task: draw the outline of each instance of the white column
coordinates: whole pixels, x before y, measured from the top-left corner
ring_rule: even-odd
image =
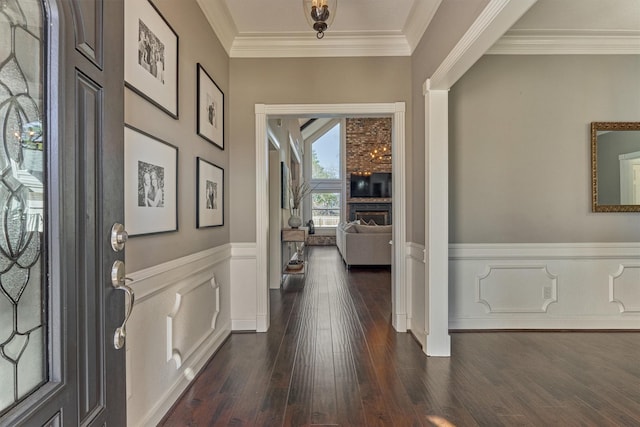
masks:
[[[425,187],[427,191],[425,211],[427,215],[426,236],[428,261],[426,302],[427,312],[426,318],[427,344],[424,350],[428,356],[451,356],[451,345],[448,327],[448,215],[448,90],[429,90],[429,80],[427,80],[425,91],[425,132],[426,156],[425,163],[427,167]]]
[[[407,332],[407,307],[411,305],[407,298],[409,294],[406,288],[411,285],[406,283],[406,278],[406,200],[405,133],[405,102],[397,102],[394,107],[395,111],[393,116],[392,159],[393,181],[393,202],[392,206],[393,218],[393,244],[392,253],[394,257],[393,268],[393,312],[392,323],[395,330],[401,332]]]
[[[269,308],[268,266],[267,262],[268,246],[269,221],[268,214],[269,210],[268,155],[268,149],[266,111],[264,104],[255,104],[256,145],[256,212],[264,214],[256,214],[256,326],[257,332],[264,332],[268,330],[270,321]]]

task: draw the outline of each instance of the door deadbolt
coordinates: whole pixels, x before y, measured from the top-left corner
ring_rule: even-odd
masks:
[[[114,223],[111,230],[111,236],[110,240],[112,249],[116,252],[123,251],[125,244],[128,239],[128,234],[125,230],[123,225],[119,223]]]

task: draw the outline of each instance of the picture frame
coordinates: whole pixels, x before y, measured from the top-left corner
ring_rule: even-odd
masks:
[[[200,228],[224,226],[224,169],[200,157],[196,157],[196,164],[197,175],[196,182],[196,227]]]
[[[224,150],[224,93],[215,82],[199,62],[196,67],[197,75],[197,99],[196,104],[197,130],[197,134],[221,149]]]
[[[125,2],[124,41],[124,69],[125,86],[175,119],[178,119],[178,46],[179,38],[177,34],[150,0],[129,0]]]
[[[129,236],[154,234],[174,231],[178,230],[178,207],[177,200],[178,178],[178,148],[139,129],[125,124],[124,135],[124,182],[125,222]]]

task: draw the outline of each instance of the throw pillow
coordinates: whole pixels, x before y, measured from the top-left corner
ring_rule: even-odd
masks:
[[[349,233],[358,233],[358,229],[356,228],[360,225],[359,224],[355,224],[349,223],[344,228],[344,232]]]
[[[356,228],[358,233],[391,233],[392,231],[392,227],[391,225],[383,226],[378,226],[360,225],[356,225],[355,228]]]
[[[366,225],[373,226],[377,226],[378,224],[372,219],[367,223],[366,224]]]

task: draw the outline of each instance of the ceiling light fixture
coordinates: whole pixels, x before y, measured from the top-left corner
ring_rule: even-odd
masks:
[[[370,153],[371,161],[372,163],[385,164],[391,164],[391,151],[385,146],[381,146],[376,148]]]
[[[303,0],[303,7],[305,16],[308,22],[315,31],[317,32],[316,37],[321,40],[324,37],[324,33],[334,20],[337,7],[337,0]]]
[[[392,156],[391,150],[391,146],[390,142],[385,140],[386,139],[381,133],[377,133],[376,142],[373,150],[369,154],[371,163],[382,164],[391,164]]]

